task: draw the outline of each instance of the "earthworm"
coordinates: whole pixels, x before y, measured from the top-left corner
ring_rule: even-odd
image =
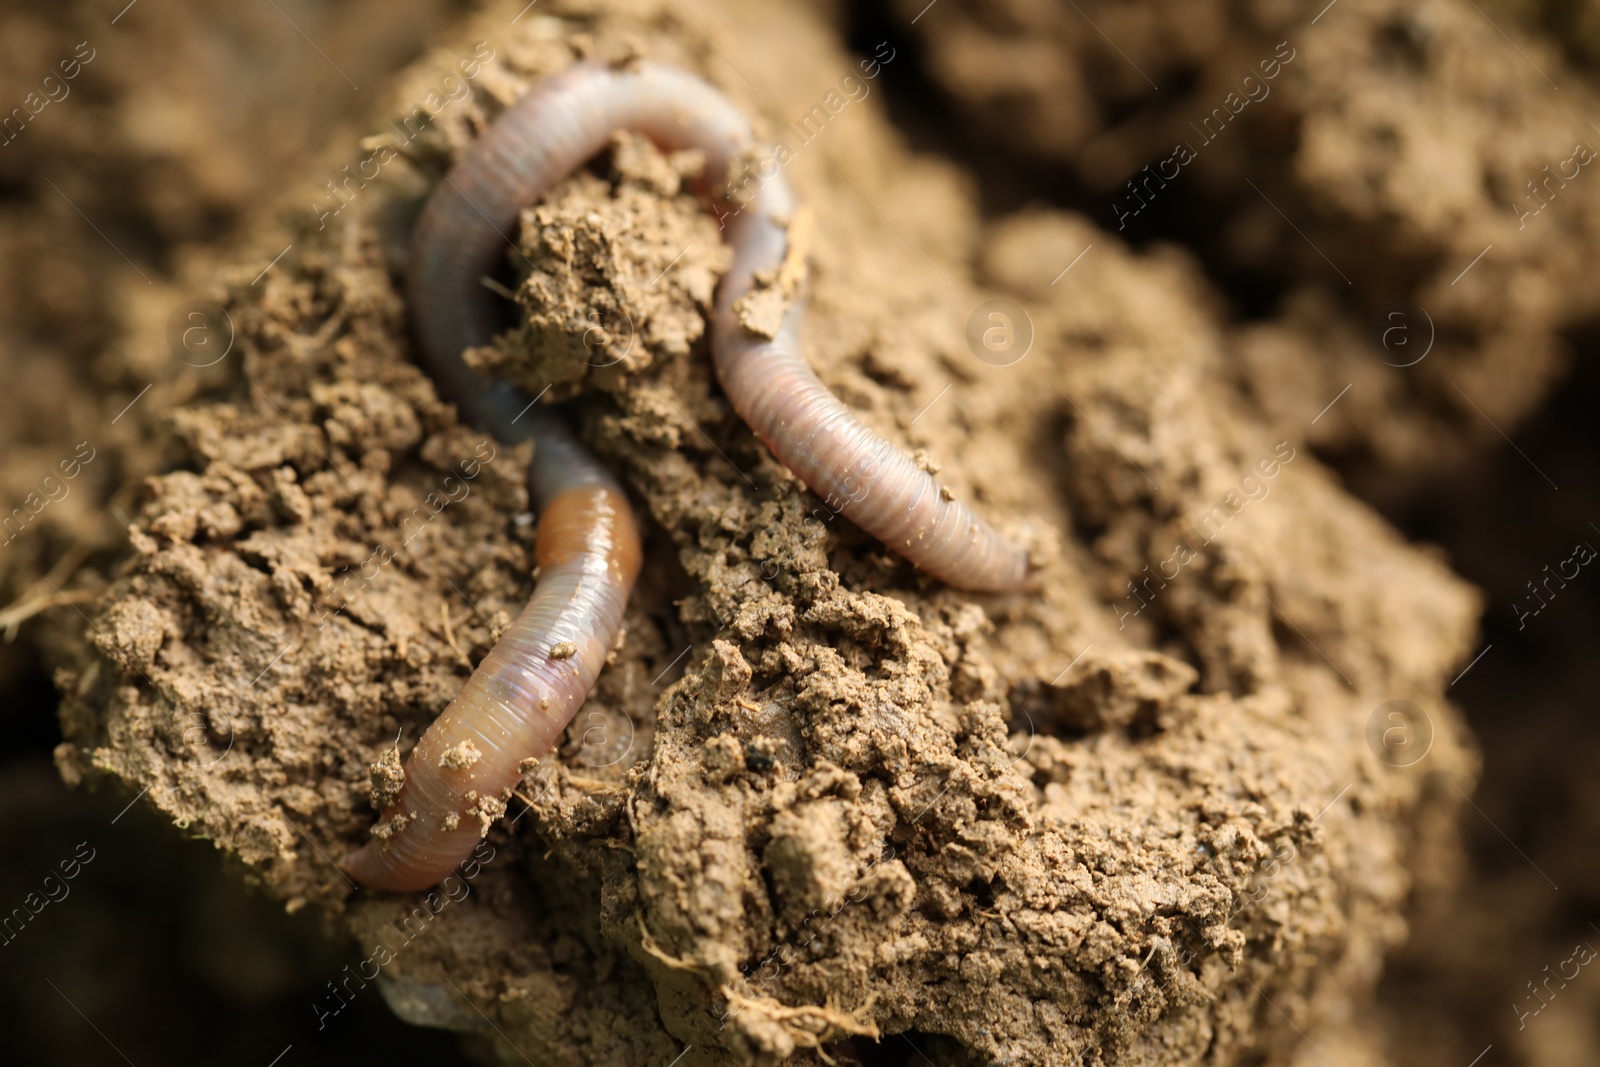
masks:
[[[635,520],[621,488],[552,415],[543,412],[530,431],[536,449],[528,480],[540,516],[536,532],[537,581],[532,599],[417,744],[408,761],[402,786],[385,810],[371,841],[340,864],[352,878],[372,888],[399,891],[429,888],[464,861],[504,809],[504,800],[523,773],[522,761],[548,753],[585,700],[610,651],[640,564],[640,544]]]
[[[421,353],[435,381],[466,417],[507,440],[532,437],[536,451],[529,484],[542,513],[537,531],[538,581],[530,604],[424,736],[409,760],[404,783],[378,825],[387,840],[370,842],[344,862],[347,873],[370,887],[394,890],[427,888],[468,855],[490,820],[484,817],[518,780],[522,760],[548,751],[584,699],[609,649],[639,565],[637,531],[622,492],[552,415],[505,383],[483,384],[460,357],[463,350],[492,340],[498,311],[480,279],[493,270],[520,212],[601,149],[619,129],[643,134],[664,150],[697,149],[704,154],[707,198],[722,220],[735,257],[718,290],[710,329],[716,375],[735,409],[776,457],[829,505],[923,569],[954,586],[982,590],[1019,589],[1029,573],[1026,555],[960,503],[945,498],[937,483],[909,457],[861,423],[819,380],[800,352],[803,301],[791,303],[774,338],[746,331],[735,305],[785,264],[795,199],[781,167],[759,175],[759,186],[744,204],[719,189],[754,139],[749,122],[729,100],[701,79],[665,65],[641,61],[618,67],[591,62],[577,64],[531,88],[470,145],[428,199],[413,234],[407,280],[408,297]],[[479,756],[468,766],[460,756],[467,740]]]

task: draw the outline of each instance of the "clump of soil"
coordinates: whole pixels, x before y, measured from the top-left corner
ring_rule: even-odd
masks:
[[[1245,1063],[1286,1056],[1303,1038],[1362,1056],[1361,1037],[1342,1024],[1367,1002],[1382,957],[1405,933],[1398,912],[1416,872],[1449,868],[1448,834],[1413,832],[1448,820],[1476,768],[1443,685],[1470,652],[1477,598],[1433,556],[1413,549],[1335,484],[1304,447],[1311,426],[1270,426],[1227,374],[1215,298],[1192,259],[1168,248],[1139,254],[1070,212],[1035,211],[986,223],[960,171],[909,153],[870,94],[838,90],[872,83],[813,12],[769,3],[715,20],[655,6],[567,4],[489,12],[434,58],[448,64],[491,41],[495,57],[394,167],[324,228],[297,210],[275,270],[219,270],[216,295],[238,326],[234,355],[174,408],[130,414],[177,462],[147,482],[126,560],[62,671],[65,777],[120,780],[178,826],[207,837],[289,906],[329,910],[357,937],[395,1009],[542,1063],[815,1062],[902,1040],[937,1062]],[[648,522],[644,573],[613,658],[559,751],[529,770],[509,817],[491,827],[478,856],[437,893],[399,897],[357,893],[328,859],[364,841],[373,820],[370,767],[406,754],[533,588],[526,452],[463,426],[412,364],[398,280],[407,217],[442,165],[528,83],[582,56],[642,53],[700,70],[782,137],[787,119],[822,105],[830,120],[798,150],[790,171],[815,220],[805,343],[814,367],[851,407],[1036,551],[1041,580],[1029,595],[975,597],[934,584],[832,513],[762,449],[718,392],[705,350],[704,313],[726,252],[682,181],[694,165],[627,138],[525,215],[510,285],[525,319],[477,361],[536,390],[557,383],[586,439],[623,479]],[[1425,760],[1399,768],[1368,740],[1373,713],[1392,699],[1420,704],[1433,740]],[[1005,365],[967,345],[968,320],[1002,297],[1031,325],[1031,347]],[[431,61],[402,78],[392,97],[398,116],[437,78]],[[1090,243],[1094,259],[1062,286],[1051,280]],[[459,499],[440,491],[472,461],[477,473]]]

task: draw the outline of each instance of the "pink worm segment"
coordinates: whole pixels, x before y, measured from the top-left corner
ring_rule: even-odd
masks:
[[[529,483],[541,511],[538,535],[541,570],[534,596],[520,617],[423,737],[408,762],[406,782],[383,818],[406,817],[382,845],[372,841],[343,862],[350,876],[376,889],[406,890],[430,887],[469,855],[482,835],[468,794],[500,800],[520,777],[520,761],[547,752],[580,706],[605,659],[638,568],[638,535],[621,490],[558,420],[504,383],[484,385],[461,359],[462,350],[491,340],[498,308],[478,279],[493,270],[521,211],[601,149],[616,130],[640,132],[665,150],[695,148],[706,154],[706,183],[727,230],[735,261],[719,287],[710,335],[716,373],[732,404],[774,455],[831,506],[926,571],[956,587],[981,590],[1020,589],[1028,577],[1027,555],[960,503],[943,499],[937,483],[908,456],[863,425],[818,379],[799,350],[803,303],[791,304],[775,339],[762,338],[743,328],[734,305],[755,287],[758,274],[776,272],[784,262],[795,199],[783,171],[757,175],[758,189],[741,206],[716,193],[754,137],[746,119],[722,94],[689,73],[640,61],[623,68],[583,62],[534,86],[471,145],[428,199],[413,236],[407,290],[422,354],[436,382],[468,418],[509,441],[531,436],[537,449]],[[470,739],[483,756],[469,767],[440,767],[441,756]],[[572,658],[551,659],[548,652],[564,640],[578,646]]]
[[[533,597],[446,709],[425,732],[407,762],[404,784],[378,824],[389,831],[386,841],[372,840],[340,864],[352,878],[372,888],[394,891],[421,890],[437,883],[468,857],[504,808],[502,803],[522,775],[521,761],[549,752],[587,696],[606,660],[640,565],[640,547],[634,518],[620,489],[607,479],[565,486],[541,503],[536,552],[540,572]],[[550,473],[539,469],[554,450],[552,440],[539,440],[533,480]]]

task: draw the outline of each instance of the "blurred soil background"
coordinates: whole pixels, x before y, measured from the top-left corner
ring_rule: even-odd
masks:
[[[124,328],[131,290],[171,286],[190,250],[236,240],[242,218],[320,156],[352,153],[375,91],[398,68],[415,59],[463,5],[426,0],[329,4],[298,0],[165,4],[7,3],[0,17],[0,79],[7,110],[61,85],[61,62],[91,57],[0,152],[0,358],[9,385],[0,396],[0,479],[6,501],[22,501],[89,437],[95,456],[0,554],[0,599],[25,608],[119,539],[128,496],[118,491],[151,471],[119,469],[115,418],[148,381],[128,381],[124,363],[105,357]],[[113,793],[65,789],[49,755],[61,737],[52,712],[58,699],[39,651],[41,617],[10,627],[0,651],[0,707],[8,729],[0,756],[0,891],[8,909],[47,889],[59,896],[0,951],[0,987],[16,1025],[6,1059],[21,1064],[273,1062],[348,957],[312,915],[293,916],[223,871],[206,843],[182,840],[164,821]],[[376,997],[356,1004],[326,1040],[291,1052],[299,1063],[337,1063],[364,1056],[465,1063],[451,1035],[400,1025]],[[63,888],[61,862],[93,856]],[[193,294],[171,290],[173,308]]]
[[[1474,1062],[1556,1067],[1600,1062],[1600,977],[1547,982],[1580,941],[1600,945],[1600,728],[1594,714],[1600,581],[1587,570],[1537,602],[1530,591],[1582,541],[1599,544],[1596,344],[1600,342],[1600,180],[1586,174],[1528,193],[1583,142],[1600,148],[1595,90],[1600,26],[1584,5],[1551,2],[1317,3],[1060,4],[1051,0],[876,0],[824,9],[857,53],[888,39],[901,53],[881,81],[893,119],[917,149],[965,167],[994,217],[1039,205],[1079,212],[1138,248],[1177,243],[1202,263],[1231,323],[1231,368],[1266,420],[1299,424],[1337,398],[1314,425],[1316,455],[1413,540],[1440,546],[1454,570],[1486,591],[1482,655],[1450,688],[1482,747],[1482,780],[1460,816],[1467,861],[1419,881],[1408,911],[1412,940],[1388,961],[1378,1002],[1389,1063],[1458,1067]],[[328,977],[352,957],[317,922],[240,887],[204,842],[185,841],[128,797],[66,788],[54,768],[56,693],[44,647],[85,620],[77,612],[117,551],[146,470],[121,469],[117,417],[146,384],[117,349],[134,288],[170,288],[173,309],[191,296],[174,283],[187,259],[240,240],[250,211],[323,158],[349,159],[374,118],[366,94],[421,52],[462,6],[427,2],[129,5],[113,1],[0,12],[0,110],[21,102],[60,61],[92,53],[64,99],[50,103],[0,153],[0,367],[9,371],[0,404],[0,502],[20,502],[91,436],[95,458],[0,551],[1,711],[10,729],[0,750],[0,907],[10,908],[68,858],[88,855],[69,892],[1,950],[0,993],[17,1009],[10,1044],[21,1063],[274,1062]],[[402,1025],[369,996],[331,1039],[292,1050],[293,1063],[333,1063],[357,1055],[463,1063],[452,1036]],[[1291,71],[1210,140],[1191,132],[1281,40],[1292,44]],[[1199,151],[1180,176],[1131,201],[1125,183],[1187,138]]]

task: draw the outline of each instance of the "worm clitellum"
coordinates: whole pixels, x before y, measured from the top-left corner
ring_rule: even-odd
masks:
[[[420,741],[408,764],[405,783],[378,825],[386,840],[371,842],[344,863],[348,873],[370,887],[394,890],[426,888],[471,853],[489,814],[518,779],[520,761],[547,752],[583,701],[612,642],[638,567],[638,536],[622,493],[551,415],[505,384],[483,385],[460,357],[465,348],[489,343],[498,317],[493,298],[478,280],[493,270],[520,212],[601,149],[618,129],[643,134],[664,150],[698,149],[706,156],[706,183],[734,250],[734,262],[718,289],[710,335],[717,377],[734,407],[776,457],[837,511],[934,576],[958,587],[982,590],[1018,589],[1028,576],[1027,556],[961,503],[944,498],[936,482],[905,454],[862,424],[818,379],[801,354],[799,336],[805,306],[796,299],[771,340],[745,330],[734,305],[784,265],[795,199],[781,168],[762,175],[753,197],[740,204],[716,190],[754,139],[748,121],[723,95],[693,75],[651,62],[620,67],[583,62],[534,86],[469,147],[427,201],[412,239],[407,293],[423,357],[440,388],[473,420],[507,441],[532,436],[537,451],[529,483],[541,512],[537,535],[540,576],[530,604]]]

